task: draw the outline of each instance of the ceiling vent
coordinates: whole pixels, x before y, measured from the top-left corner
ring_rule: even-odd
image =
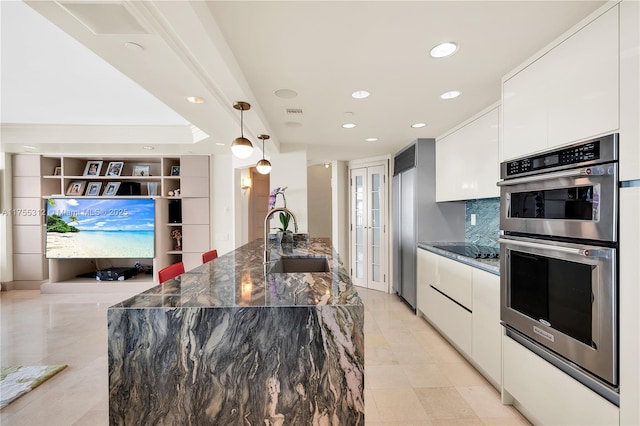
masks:
[[[150,34],[121,2],[83,2],[83,3],[63,1],[58,3],[71,15],[95,34],[127,35],[144,34]]]
[[[303,110],[300,108],[285,108],[285,115],[288,117],[301,117],[303,114]]]

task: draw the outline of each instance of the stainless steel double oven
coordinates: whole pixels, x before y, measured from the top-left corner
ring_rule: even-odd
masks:
[[[500,248],[501,268],[501,318],[509,336],[526,346],[613,402],[618,403],[618,287],[617,269],[618,229],[618,134],[613,134],[501,164]]]

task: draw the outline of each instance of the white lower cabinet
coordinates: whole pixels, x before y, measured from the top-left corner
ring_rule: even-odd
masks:
[[[619,425],[619,408],[518,343],[505,335],[503,339],[503,400],[515,399],[514,404],[517,408],[524,412],[534,424],[557,425]]]
[[[502,327],[500,323],[500,287],[499,276],[474,268],[472,272],[473,286],[473,302],[472,355],[473,359],[484,375],[498,389],[502,380],[502,356],[501,345]]]
[[[468,359],[476,366],[479,370],[497,389],[501,385],[501,335],[499,299],[500,293],[498,276],[420,248],[418,254],[417,275],[418,279],[417,298],[417,313],[422,315],[449,341]]]
[[[423,249],[417,249],[417,310],[419,314],[427,315],[429,299],[429,286],[436,283],[437,261],[438,255],[427,251]]]

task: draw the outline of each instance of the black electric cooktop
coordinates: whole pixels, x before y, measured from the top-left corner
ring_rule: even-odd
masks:
[[[499,258],[499,249],[494,247],[472,244],[462,244],[448,245],[432,245],[436,248],[458,254],[464,256],[479,259],[495,259]]]

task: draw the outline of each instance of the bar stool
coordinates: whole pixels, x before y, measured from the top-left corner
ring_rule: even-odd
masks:
[[[181,274],[185,273],[184,262],[177,262],[162,269],[158,272],[158,276],[160,284],[161,284]]]
[[[212,260],[216,259],[218,256],[217,250],[211,250],[202,254],[202,262],[203,264]]]

